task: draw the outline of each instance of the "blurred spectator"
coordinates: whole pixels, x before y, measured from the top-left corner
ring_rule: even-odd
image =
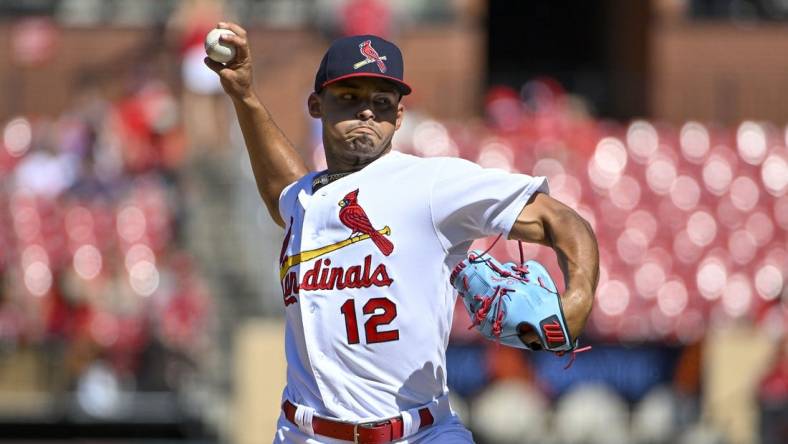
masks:
[[[348,0],[342,8],[341,19],[341,33],[346,36],[355,35],[373,34],[386,38],[390,38],[392,30],[392,12],[388,2],[377,0]]]
[[[32,142],[32,148],[16,167],[15,178],[16,188],[23,191],[47,198],[54,198],[70,186],[76,178],[77,158],[71,153],[61,152],[56,140],[55,129],[51,123],[42,120],[34,130],[35,137]]]

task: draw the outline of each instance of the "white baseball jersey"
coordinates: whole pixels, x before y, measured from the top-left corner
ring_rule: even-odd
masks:
[[[319,173],[312,173],[287,187],[280,196],[279,209],[287,227],[280,260],[280,273],[286,317],[287,384],[282,398],[314,408],[317,415],[351,421],[364,421],[392,417],[447,394],[445,356],[456,295],[448,280],[451,270],[464,257],[473,239],[501,233],[506,236],[526,202],[537,191],[547,192],[546,179],[480,167],[458,158],[421,158],[393,151],[357,172],[330,183],[312,193],[312,179]]]

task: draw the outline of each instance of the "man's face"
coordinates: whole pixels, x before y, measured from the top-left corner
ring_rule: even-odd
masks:
[[[323,89],[320,94],[310,96],[309,105],[310,115],[322,119],[324,144],[327,157],[348,166],[363,165],[389,151],[394,133],[400,126],[404,108],[400,103],[400,94],[391,82],[381,79],[365,77],[347,79],[330,85]]]

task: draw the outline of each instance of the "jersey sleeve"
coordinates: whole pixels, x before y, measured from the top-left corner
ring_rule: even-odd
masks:
[[[292,204],[295,200],[299,192],[307,185],[311,185],[311,181],[314,176],[317,175],[317,172],[311,172],[286,186],[281,192],[278,201],[278,209],[280,216],[286,224],[292,214]]]
[[[447,158],[440,167],[433,183],[430,202],[434,227],[441,241],[447,250],[462,243],[479,238],[501,233],[507,237],[518,215],[535,192],[549,192],[546,177],[511,173],[498,169],[483,168],[466,160],[455,158]]]

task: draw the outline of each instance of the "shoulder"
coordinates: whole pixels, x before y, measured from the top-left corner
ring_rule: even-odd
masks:
[[[315,176],[321,172],[310,172],[285,187],[280,194],[279,199],[279,204],[278,206],[280,214],[284,221],[288,219],[287,214],[285,214],[289,207],[288,203],[293,202],[302,190],[311,190],[312,181]]]
[[[299,179],[285,187],[282,191],[280,195],[280,201],[285,200],[290,196],[294,196],[298,194],[301,190],[311,190],[312,180],[321,172],[310,172],[303,176]]]
[[[476,164],[470,161],[461,158],[453,157],[422,157],[395,151],[388,155],[390,165],[399,169],[405,168],[409,168],[428,171],[433,178],[436,173],[442,173],[447,171],[450,173],[454,171],[460,172],[477,171],[483,169]]]

